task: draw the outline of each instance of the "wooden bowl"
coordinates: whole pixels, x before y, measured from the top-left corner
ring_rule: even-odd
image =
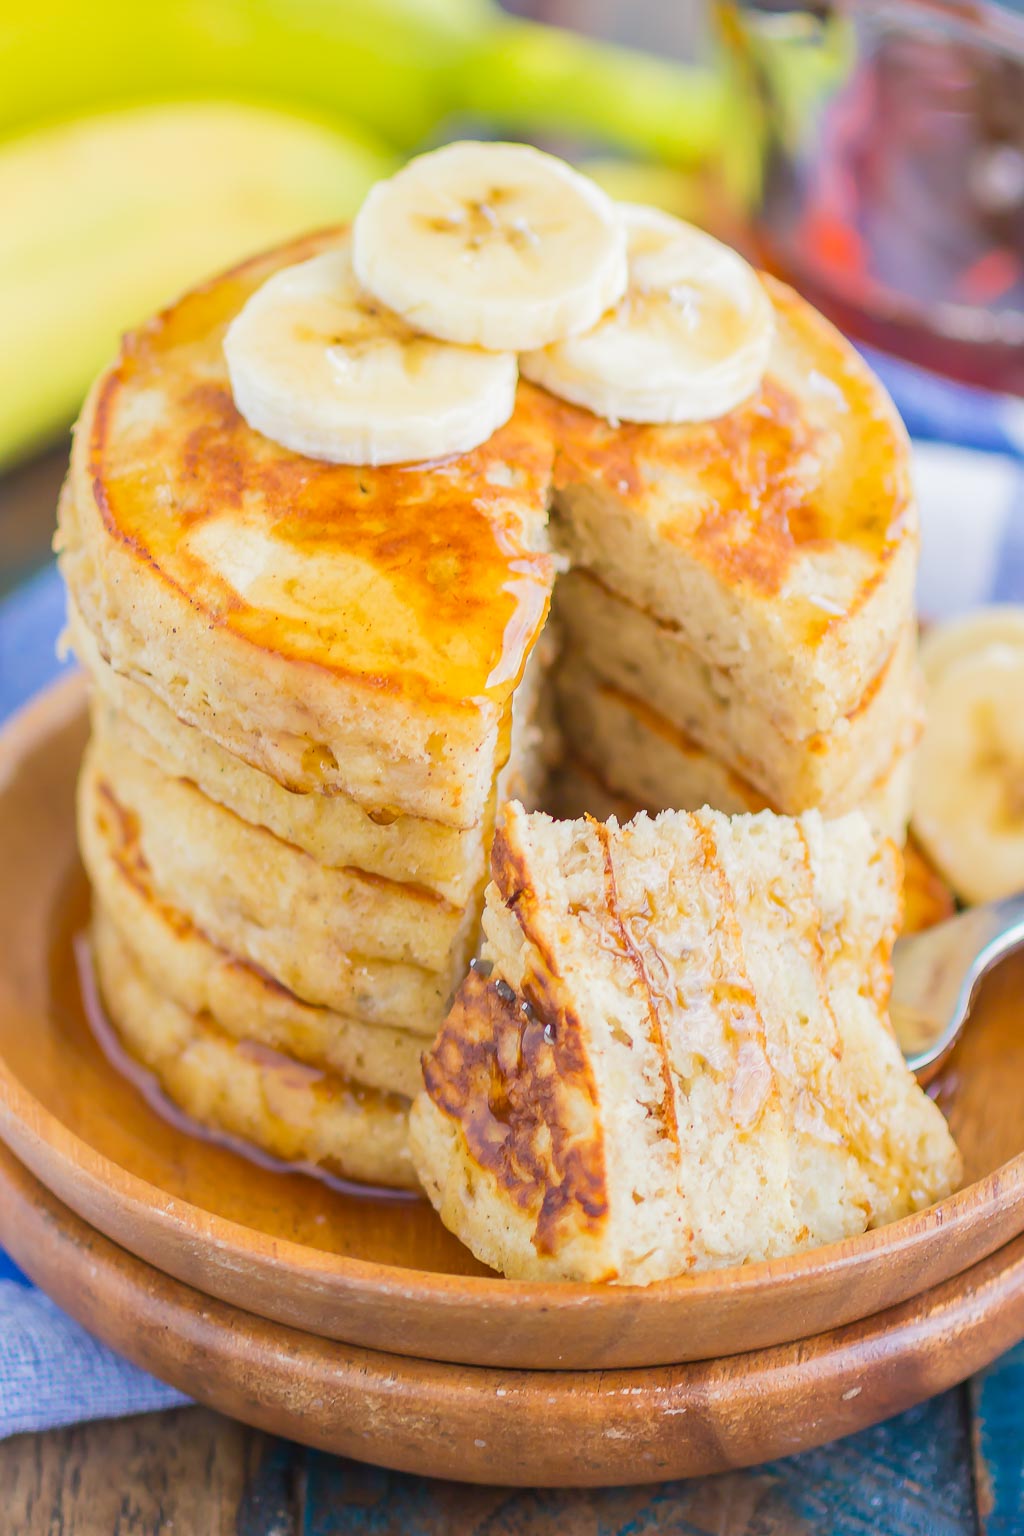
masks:
[[[859,1238],[783,1261],[700,1275],[643,1289],[509,1282],[485,1272],[443,1228],[426,1202],[346,1193],[301,1175],[272,1172],[168,1122],[108,1062],[87,1026],[79,1001],[71,940],[86,919],[87,895],[75,852],[71,793],[85,733],[82,683],[72,678],[57,685],[10,724],[0,745],[0,1138],[70,1209],[125,1248],[176,1279],[252,1313],[329,1338],[425,1358],[513,1368],[623,1368],[714,1358],[791,1341],[872,1315],[959,1274],[1024,1231],[1024,1125],[1018,1107],[1024,1072],[1024,1029],[1019,1028],[1021,968],[1007,967],[996,978],[940,1086],[969,1169],[966,1187],[940,1206]]]
[[[785,1456],[865,1427],[949,1387],[988,1363],[1024,1335],[1024,1236],[948,1283],[881,1315],[816,1338],[723,1360],[622,1371],[509,1371],[419,1360],[325,1340],[237,1310],[175,1281],[112,1244],[63,1206],[6,1151],[0,1148],[0,1241],[63,1308],[112,1346],[198,1400],[265,1430],[339,1454],[435,1478],[529,1486],[600,1486],[704,1475]]]

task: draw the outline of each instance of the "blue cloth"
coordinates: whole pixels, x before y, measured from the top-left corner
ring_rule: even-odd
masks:
[[[1024,601],[1024,405],[949,384],[908,365],[872,356],[915,436],[915,472],[922,512],[923,542],[919,603],[925,616],[940,617],[989,601]],[[128,1364],[61,1313],[0,1254],[0,1438],[21,1431],[175,1406],[186,1399]],[[60,583],[52,565],[0,603],[0,720],[22,704],[58,671],[55,647],[64,616]]]
[[[0,1437],[94,1419],[120,1416],[177,1406],[189,1400],[118,1356],[59,1310],[41,1291],[13,1280],[0,1280]]]
[[[0,1251],[0,1438],[26,1431],[177,1406],[187,1401],[179,1392],[147,1375],[106,1347],[64,1314]],[[55,570],[51,565],[0,602],[0,720],[10,714],[57,674],[59,667],[54,651],[63,621],[63,591]]]

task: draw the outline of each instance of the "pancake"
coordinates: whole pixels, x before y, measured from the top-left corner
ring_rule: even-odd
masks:
[[[407,1147],[408,1100],[355,1086],[342,1077],[300,1064],[253,1041],[238,1040],[221,1029],[209,1015],[191,1013],[159,992],[101,912],[93,923],[92,936],[97,975],[104,1006],[124,1047],[151,1072],[168,1098],[200,1125],[235,1136],[290,1164],[312,1165],[341,1177],[389,1187],[415,1188],[417,1183]]]
[[[582,661],[570,657],[563,664],[558,678],[560,715],[566,736],[568,761],[562,768],[549,803],[563,815],[598,814],[589,802],[593,780],[602,791],[597,805],[620,804],[632,811],[695,810],[707,805],[731,815],[775,808],[751,782],[727,767],[642,700],[598,679]],[[913,751],[919,731],[916,709],[901,741],[893,748],[880,778],[863,792],[848,798],[846,792],[816,807],[831,818],[861,808],[878,831],[903,844],[909,816]]]
[[[359,1085],[411,1098],[422,1085],[420,1056],[431,1038],[349,1018],[305,1003],[253,965],[217,948],[186,918],[154,900],[149,900],[111,864],[95,889],[94,911],[114,932],[154,989],[189,1012],[211,1017],[227,1035],[263,1045],[304,1064],[351,1080]]]
[[[699,658],[730,676],[738,693],[758,700],[783,733],[799,738],[830,729],[856,707],[896,644],[912,613],[918,539],[907,435],[882,386],[846,340],[794,292],[765,277],[776,315],[776,335],[761,388],[739,407],[717,420],[682,426],[613,426],[575,407],[559,407],[555,428],[559,444],[553,505],[555,541],[575,565],[591,570],[610,588],[677,629]]]
[[[485,859],[484,823],[462,831],[420,818],[398,814],[372,816],[347,795],[293,792],[219,745],[212,737],[177,718],[146,686],[113,670],[101,657],[93,639],[69,601],[69,635],[77,655],[88,670],[93,690],[93,716],[96,730],[111,733],[168,775],[187,778],[211,799],[301,849],[326,866],[355,868],[387,879],[418,883],[453,903],[465,903],[478,888]]]
[[[249,296],[274,272],[329,248],[340,237],[328,231],[256,258],[188,294],[130,336],[84,406],[61,501],[57,545],[69,593],[70,638],[93,679],[94,742],[82,769],[79,840],[107,928],[128,952],[124,1032],[167,1079],[171,1061],[138,1026],[147,988],[159,1000],[162,1039],[199,1040],[230,1094],[228,1063],[246,1037],[380,1087],[411,1086],[411,1038],[432,1036],[476,946],[492,827],[504,796],[535,798],[563,738],[572,764],[596,771],[610,797],[652,806],[713,804],[734,811],[815,801],[831,812],[860,799],[898,836],[905,825],[913,680],[908,653],[917,534],[904,435],[884,393],[852,349],[795,294],[766,278],[778,325],[767,374],[755,395],[716,422],[617,429],[522,382],[511,420],[475,451],[430,464],[350,468],[299,457],[248,428],[233,404],[223,352],[224,333]],[[571,595],[598,589],[570,576],[564,603],[571,633],[556,695],[547,678],[553,629],[545,629],[555,578],[571,562],[618,594],[595,616]],[[255,1124],[260,1070],[240,1077],[238,1117]],[[648,626],[638,640],[620,615],[618,647],[607,628],[620,599]],[[687,737],[676,728],[696,698],[700,707]],[[243,979],[229,1001],[232,966]]]
[[[232,946],[230,935],[241,931],[237,913],[233,923],[212,912],[212,923],[204,924],[183,910],[176,892],[162,892],[144,854],[138,818],[121,803],[112,784],[96,774],[93,756],[87,749],[78,787],[78,838],[83,861],[91,883],[113,910],[120,884],[112,884],[111,865],[126,882],[200,930],[209,943],[259,969],[304,1002],[371,1025],[384,1025],[414,1034],[430,1035],[436,1030],[452,988],[435,972],[396,962],[358,960],[339,946],[333,967],[312,979],[309,965],[285,934],[264,934],[252,923],[243,929],[246,945]],[[322,987],[308,985],[311,979],[322,983]],[[322,990],[326,996],[307,995]]]
[[[170,778],[114,736],[104,734],[92,736],[85,773],[115,786],[118,803],[138,824],[141,848],[158,892],[168,898],[173,894],[182,911],[205,927],[215,920],[225,934],[225,947],[245,955],[244,945],[234,946],[231,929],[266,934],[269,942],[290,942],[311,973],[331,971],[338,950],[370,960],[398,961],[449,974],[462,974],[472,949],[476,916],[417,886],[321,865],[302,851],[227,811],[184,779]]]
[[[447,1226],[483,1261],[515,1278],[642,1284],[695,1271],[775,1257],[834,1241],[922,1208],[956,1188],[962,1164],[942,1116],[906,1068],[886,1015],[899,906],[900,860],[893,844],[875,839],[861,813],[829,823],[814,811],[797,820],[765,814],[729,820],[715,812],[639,817],[630,825],[554,822],[511,805],[495,839],[485,918],[485,969],[471,971],[424,1063],[425,1091],[414,1100],[409,1138],[420,1179]]]
[[[892,758],[893,746],[920,708],[921,687],[916,658],[916,625],[906,623],[893,650],[851,714],[840,719],[828,731],[801,738],[788,738],[765,711],[762,700],[738,693],[732,677],[702,661],[682,638],[681,633],[621,597],[586,572],[576,570],[559,581],[554,608],[568,648],[583,656],[596,675],[627,693],[648,701],[664,718],[756,788],[773,807],[788,814],[837,803],[851,808],[884,772]]]
[[[96,729],[107,729],[168,775],[190,779],[206,795],[255,825],[260,825],[327,866],[351,868],[387,879],[425,886],[456,906],[477,897],[486,863],[486,822],[464,831],[396,812],[370,814],[344,794],[295,793],[223,748],[210,736],[178,719],[147,687],[114,671],[104,660],[69,596],[67,633],[77,655],[90,674]],[[551,652],[542,640],[532,655],[514,701],[510,757],[498,781],[498,799],[515,798],[533,806],[543,797],[553,739],[546,721],[543,736],[536,726],[544,667]]]
[[[239,1039],[252,1039],[315,1067],[334,1072],[363,1085],[411,1097],[421,1085],[420,1056],[432,1034],[409,1032],[349,1017],[307,1004],[257,966],[218,947],[184,914],[158,899],[141,859],[131,867],[112,850],[105,856],[97,853],[92,862],[94,911],[100,911],[156,988],[191,1013],[211,1015],[226,1032]]]

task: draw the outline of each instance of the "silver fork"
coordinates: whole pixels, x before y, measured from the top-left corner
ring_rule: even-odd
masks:
[[[933,1074],[950,1052],[967,1021],[982,978],[1001,960],[1024,944],[1024,892],[965,911],[921,933],[898,939],[894,954],[894,981],[891,1006],[893,1025],[901,1047],[912,1071],[925,1078]]]

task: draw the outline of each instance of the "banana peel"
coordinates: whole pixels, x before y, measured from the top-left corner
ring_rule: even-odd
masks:
[[[61,430],[73,417],[94,374],[115,351],[120,332],[171,300],[179,291],[245,255],[305,229],[351,218],[371,183],[394,168],[389,155],[361,135],[268,109],[225,103],[190,103],[125,109],[54,126],[9,141],[0,152],[0,205],[19,214],[0,223],[0,467],[6,466]]]

